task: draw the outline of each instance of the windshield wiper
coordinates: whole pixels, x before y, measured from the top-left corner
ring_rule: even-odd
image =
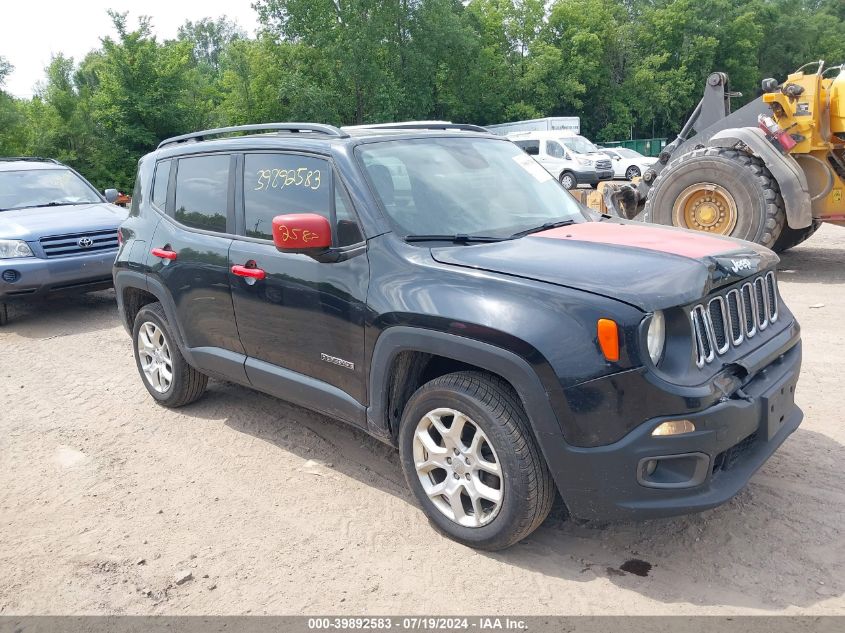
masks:
[[[16,207],[10,207],[1,210],[16,210],[43,207],[68,206],[77,205],[96,204],[92,202],[70,202],[52,201],[47,203],[39,204],[28,205]]]
[[[498,242],[508,238],[503,238],[488,236],[480,236],[464,234],[422,234],[418,235],[408,235],[403,239],[407,242],[447,241],[459,244],[476,243],[485,243]]]
[[[515,233],[510,236],[511,239],[522,237],[534,233],[555,228],[571,225],[575,223],[575,219],[564,220],[544,223],[543,225],[526,229]]]

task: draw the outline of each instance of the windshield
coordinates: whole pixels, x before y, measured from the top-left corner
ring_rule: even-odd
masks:
[[[540,164],[511,142],[484,138],[439,138],[377,142],[358,149],[359,157],[385,211],[403,235],[478,235],[506,238],[518,232],[547,223],[569,220],[581,221],[585,219],[578,204]]]
[[[618,154],[622,157],[627,158],[643,158],[643,155],[633,150],[625,148],[616,150]]]
[[[52,204],[77,204],[101,202],[99,195],[90,185],[69,169],[59,168],[55,169],[35,169],[12,171],[0,171],[0,210],[7,210],[30,207],[45,206]]]
[[[575,136],[559,139],[563,144],[574,152],[580,154],[587,154],[599,151],[598,147],[582,136]]]

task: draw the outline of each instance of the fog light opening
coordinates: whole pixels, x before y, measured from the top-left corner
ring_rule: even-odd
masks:
[[[682,420],[672,420],[663,422],[654,429],[651,434],[653,436],[668,436],[679,435],[694,432],[695,430],[695,426],[693,422],[689,420],[684,419]]]
[[[647,477],[652,475],[656,469],[658,464],[657,460],[651,460],[647,461],[644,466],[645,476]]]

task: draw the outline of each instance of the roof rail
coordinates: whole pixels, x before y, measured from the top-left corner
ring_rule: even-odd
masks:
[[[352,126],[343,126],[343,130],[385,129],[410,130],[418,129],[422,130],[426,129],[431,130],[454,130],[490,133],[487,129],[481,126],[471,124],[455,123],[444,121],[413,121],[409,122],[404,122],[373,124],[369,124]]]
[[[210,136],[218,136],[231,133],[240,132],[275,131],[279,132],[284,131],[295,133],[314,133],[341,138],[350,136],[338,128],[331,125],[312,123],[267,123],[265,124],[253,124],[210,129],[177,136],[166,139],[159,143],[158,149],[171,144],[189,141],[200,141]]]
[[[0,156],[0,162],[24,161],[41,162],[48,162],[60,165],[64,165],[59,161],[52,158],[45,158],[34,156],[16,156],[6,157]]]

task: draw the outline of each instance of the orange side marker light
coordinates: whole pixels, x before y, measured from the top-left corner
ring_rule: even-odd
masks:
[[[600,318],[597,322],[598,341],[603,354],[608,361],[616,363],[619,359],[619,337],[618,326],[616,322],[610,319]]]

